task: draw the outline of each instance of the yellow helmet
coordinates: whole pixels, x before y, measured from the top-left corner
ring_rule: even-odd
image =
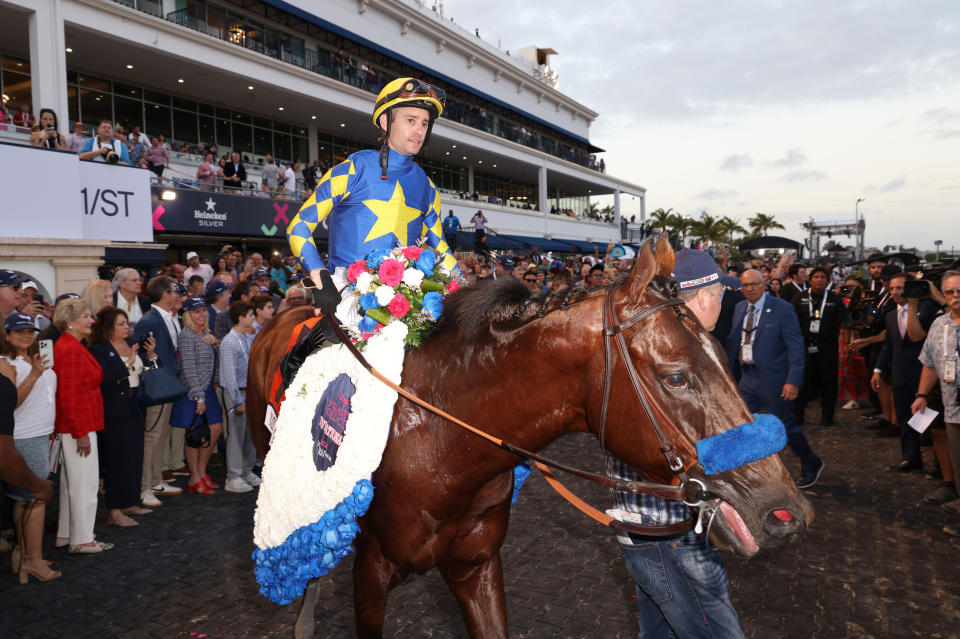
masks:
[[[430,114],[431,121],[442,114],[445,102],[445,92],[441,89],[412,77],[402,77],[394,80],[385,85],[378,96],[372,118],[373,124],[379,128],[378,119],[380,115],[392,107],[399,106],[408,106],[426,109]]]

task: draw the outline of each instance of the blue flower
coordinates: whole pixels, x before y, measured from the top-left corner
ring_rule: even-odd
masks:
[[[442,315],[444,308],[441,294],[437,292],[429,292],[424,296],[422,304],[423,311],[430,315],[432,319],[436,321]]]
[[[385,259],[390,256],[390,249],[382,248],[373,250],[367,257],[366,260],[368,266],[376,270]]]
[[[359,330],[364,333],[371,333],[375,331],[377,327],[377,321],[370,317],[365,316],[359,321],[358,326]]]
[[[360,304],[362,309],[364,313],[369,310],[373,308],[377,308],[380,306],[374,293],[368,293],[363,295],[360,299]]]
[[[417,261],[416,268],[424,272],[425,276],[430,276],[434,269],[436,262],[436,254],[429,250],[424,250],[421,254]]]

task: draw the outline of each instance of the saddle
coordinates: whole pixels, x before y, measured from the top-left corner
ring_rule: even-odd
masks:
[[[307,320],[294,327],[286,352],[273,376],[267,403],[273,408],[275,415],[279,413],[280,407],[284,399],[286,390],[292,382],[300,368],[309,355],[321,349],[340,343],[339,338],[321,315]]]

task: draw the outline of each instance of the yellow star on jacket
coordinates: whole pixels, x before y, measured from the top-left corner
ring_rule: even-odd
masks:
[[[389,201],[373,200],[364,200],[363,203],[376,215],[377,220],[364,240],[365,243],[391,233],[395,236],[401,247],[408,246],[408,225],[422,216],[422,211],[406,206],[402,185],[397,181],[392,195]]]
[[[363,260],[375,249],[411,245],[424,238],[425,244],[439,253],[446,268],[453,272],[458,272],[455,258],[443,238],[439,192],[420,167],[408,156],[390,151],[388,178],[381,179],[378,152],[367,149],[351,155],[324,175],[315,191],[306,201],[287,229],[288,239],[293,253],[308,271],[325,267],[312,235],[322,221],[329,230],[329,260],[331,268],[346,267],[358,260]]]

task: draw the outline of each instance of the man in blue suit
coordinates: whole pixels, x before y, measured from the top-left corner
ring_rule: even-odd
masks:
[[[161,366],[174,374],[178,375],[177,339],[180,329],[179,321],[175,315],[179,297],[174,280],[167,276],[158,276],[148,282],[146,290],[152,306],[134,326],[134,339],[139,342],[152,335],[156,342],[155,349]],[[183,490],[163,481],[162,473],[163,453],[171,436],[169,419],[173,403],[147,407],[145,420],[144,453],[141,483],[141,504],[154,509],[162,504],[157,498],[158,494],[165,496],[179,494]]]
[[[775,415],[784,423],[790,448],[801,460],[801,475],[795,482],[801,489],[813,486],[821,475],[825,464],[813,451],[793,415],[793,402],[797,397],[803,379],[805,354],[804,340],[794,308],[791,304],[766,293],[764,281],[758,270],[746,270],[741,276],[742,291],[745,299],[737,304],[733,314],[732,328],[726,346],[729,363],[745,400],[752,412],[766,411]]]

